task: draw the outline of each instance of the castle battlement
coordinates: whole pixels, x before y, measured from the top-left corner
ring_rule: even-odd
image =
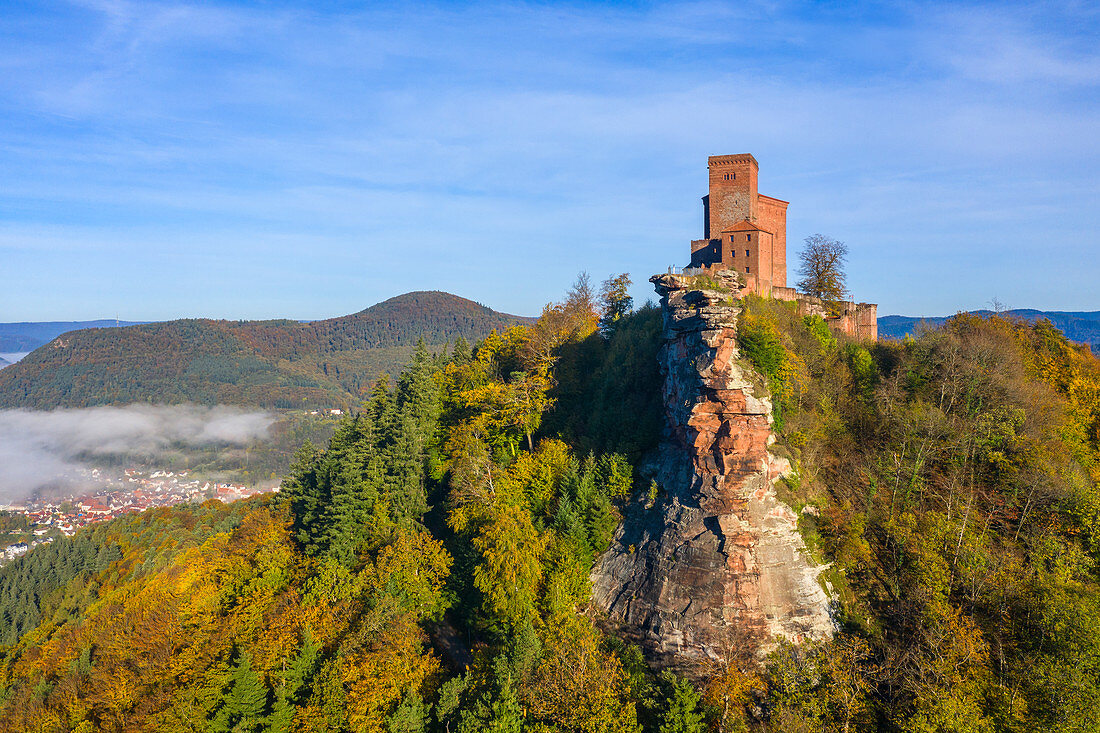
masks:
[[[708,159],[708,167],[743,163],[750,162],[758,168],[759,165],[754,156],[748,152],[743,154],[736,154],[716,156],[710,156]]]

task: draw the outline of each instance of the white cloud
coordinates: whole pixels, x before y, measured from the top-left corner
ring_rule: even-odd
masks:
[[[1099,51],[1082,41],[1073,5],[1043,8],[1055,24],[1028,7],[891,6],[868,13],[831,6],[708,3],[664,4],[639,8],[537,5],[377,6],[353,13],[327,14],[306,8],[122,2],[93,4],[87,28],[67,26],[0,51],[0,67],[15,71],[0,80],[0,109],[33,120],[2,136],[0,202],[24,218],[0,224],[0,252],[42,230],[37,250],[100,251],[130,277],[123,253],[164,250],[184,284],[237,277],[242,286],[205,292],[222,314],[314,315],[367,306],[364,294],[445,282],[461,292],[492,290],[496,308],[533,314],[584,266],[598,273],[678,262],[696,229],[706,154],[751,151],[762,161],[762,190],[792,201],[792,241],[825,228],[856,246],[866,236],[866,263],[884,298],[906,290],[895,274],[912,254],[913,231],[927,227],[938,242],[966,230],[958,245],[989,254],[1001,249],[1006,232],[1037,212],[1062,222],[1065,247],[1080,247],[1094,235],[1095,169],[1100,160],[1100,105],[1095,94]],[[361,285],[338,306],[331,290],[291,287],[294,277],[326,279],[298,269],[269,284],[270,300],[243,306],[256,251],[268,247],[274,255],[305,249],[334,279],[358,275]],[[1055,282],[1057,255],[1016,278]],[[553,274],[537,287],[518,286],[533,266]],[[48,307],[32,289],[45,275],[31,272],[22,300]],[[414,272],[396,272],[417,251],[434,255]],[[76,276],[61,287],[77,301],[89,286]],[[960,292],[934,295],[949,304]]]

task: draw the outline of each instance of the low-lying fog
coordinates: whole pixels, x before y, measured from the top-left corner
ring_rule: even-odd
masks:
[[[265,412],[251,412],[231,407],[130,405],[122,407],[99,407],[48,411],[0,410],[0,503],[8,503],[25,498],[39,491],[72,486],[79,471],[97,458],[131,455],[154,456],[169,449],[216,445],[241,446],[266,437],[276,416]]]

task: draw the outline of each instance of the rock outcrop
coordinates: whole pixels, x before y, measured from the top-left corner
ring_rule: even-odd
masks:
[[[752,371],[739,363],[736,336],[740,289],[736,272],[719,273],[721,289],[692,289],[691,278],[674,274],[653,277],[664,311],[664,344],[660,353],[667,424],[655,475],[662,492],[659,501],[631,507],[608,552],[601,558],[592,575],[594,601],[621,630],[639,641],[657,664],[690,670],[696,665],[724,658],[730,651],[760,655],[773,648],[779,636],[797,642],[807,638],[829,638],[833,632],[828,597],[817,581],[818,570],[806,555],[793,510],[776,498],[775,481],[791,468],[788,461],[771,453],[771,402],[754,383]]]

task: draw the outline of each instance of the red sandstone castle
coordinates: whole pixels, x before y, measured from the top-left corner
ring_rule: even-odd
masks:
[[[708,157],[709,181],[709,194],[703,197],[704,221],[704,238],[691,243],[691,267],[719,266],[723,269],[734,269],[744,274],[750,290],[762,295],[771,295],[773,287],[786,288],[786,212],[789,202],[759,194],[757,185],[759,166],[755,158],[747,154]]]
[[[797,302],[800,314],[817,313],[825,315],[833,328],[863,339],[877,339],[877,306],[873,304],[846,302],[834,305],[832,314],[828,314],[820,301],[800,294],[786,285],[786,212],[789,202],[759,194],[757,186],[759,166],[753,155],[747,153],[708,157],[709,193],[703,197],[704,238],[691,241],[691,268],[730,269],[743,273],[748,291],[762,296]]]

